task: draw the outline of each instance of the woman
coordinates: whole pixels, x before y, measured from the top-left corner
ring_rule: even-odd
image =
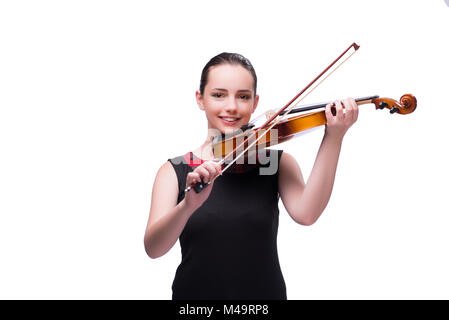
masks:
[[[304,225],[311,225],[317,220],[325,208],[331,195],[339,155],[343,138],[347,130],[357,120],[358,108],[353,98],[334,102],[335,116],[331,111],[331,104],[327,105],[325,110],[327,121],[324,136],[308,181],[305,183],[299,166],[294,158],[286,152],[269,150],[269,165],[276,164],[276,169],[270,174],[261,174],[263,165],[259,163],[242,172],[222,172],[222,168],[214,159],[210,141],[215,132],[226,133],[234,132],[249,122],[251,115],[256,109],[259,99],[256,93],[257,79],[253,66],[247,59],[238,54],[222,53],[209,61],[203,69],[199,89],[196,93],[197,104],[207,117],[208,133],[203,144],[185,155],[171,159],[161,166],[155,178],[150,213],[144,239],[146,252],[152,258],[162,257],[180,239],[182,260],[177,270],[173,284],[173,299],[286,299],[286,289],[278,259],[276,239],[278,226],[278,200],[280,196],[288,213],[295,222]],[[186,188],[202,181],[212,183],[201,192],[185,192]],[[219,174],[219,179],[211,181]]]

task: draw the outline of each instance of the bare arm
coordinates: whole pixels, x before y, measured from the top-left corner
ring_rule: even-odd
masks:
[[[305,225],[311,225],[318,219],[326,207],[330,198],[332,191],[343,138],[348,128],[356,121],[358,112],[357,106],[352,98],[345,101],[346,114],[343,114],[343,107],[341,103],[336,103],[337,114],[333,116],[330,110],[330,106],[326,106],[327,127],[312,170],[306,185],[304,182],[301,171],[296,161],[291,155],[284,153],[281,158],[279,177],[279,192],[285,207],[290,216],[298,223]]]
[[[330,198],[334,182],[337,164],[341,146],[341,141],[331,139],[325,136],[318,152],[312,171],[306,184],[305,184],[299,167],[295,159],[290,155],[284,152],[281,159],[279,178],[279,190],[284,206],[291,217],[298,223],[305,225],[311,225],[316,221],[324,210]]]
[[[150,213],[145,233],[144,240],[145,249],[148,255],[152,258],[156,258],[165,254],[176,242],[192,212],[186,208],[184,199],[177,205],[178,186],[176,174],[171,164],[167,161],[159,170],[156,176],[153,187]]]
[[[191,215],[197,210],[208,197],[214,184],[209,185],[205,190],[198,194],[193,191],[187,193],[184,199],[177,205],[178,189],[178,184],[176,174],[171,164],[167,162],[158,170],[153,187],[150,213],[144,237],[144,243],[145,249],[149,257],[154,258],[160,257],[171,249],[178,239]],[[187,175],[187,185],[200,181],[200,176],[206,182],[221,171],[213,164],[209,163],[205,163]]]

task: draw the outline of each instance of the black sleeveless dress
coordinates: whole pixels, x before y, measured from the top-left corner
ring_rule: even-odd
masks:
[[[198,210],[192,214],[179,238],[182,252],[182,261],[177,269],[172,288],[172,299],[286,299],[286,288],[279,263],[277,249],[277,236],[279,212],[278,205],[278,166],[283,151],[277,150],[267,150],[270,161],[263,164],[248,165],[240,171],[237,164],[232,172],[225,171],[222,176],[215,180],[210,196]],[[179,188],[178,203],[183,200],[187,173],[194,170],[196,157],[190,153],[170,160],[177,174]],[[264,169],[273,174],[260,174]]]

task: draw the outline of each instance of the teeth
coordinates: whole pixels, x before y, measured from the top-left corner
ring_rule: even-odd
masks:
[[[229,118],[221,117],[223,119],[227,121],[233,122],[231,121],[235,121],[238,119],[233,118]]]

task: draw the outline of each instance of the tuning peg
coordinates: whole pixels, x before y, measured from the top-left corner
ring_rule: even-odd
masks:
[[[390,114],[392,114],[399,111],[399,108],[395,106],[390,110]]]
[[[380,102],[379,105],[379,109],[383,109],[388,106],[388,103],[384,102]]]

